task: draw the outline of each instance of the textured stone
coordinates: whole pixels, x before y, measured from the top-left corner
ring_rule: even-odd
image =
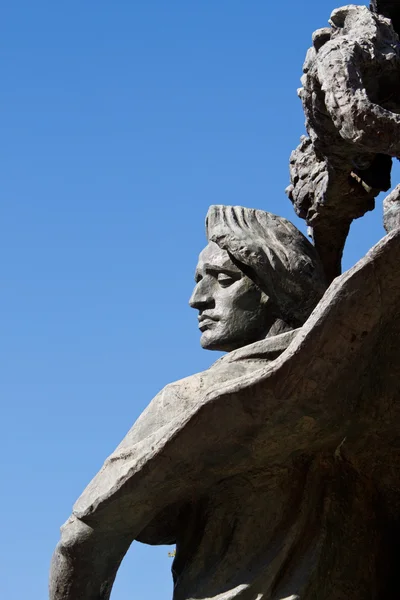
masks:
[[[340,273],[341,256],[351,221],[374,208],[374,200],[378,193],[390,189],[391,159],[400,155],[400,42],[389,20],[368,10],[365,6],[349,5],[336,10],[331,14],[330,27],[317,31],[313,37],[313,46],[308,52],[303,68],[302,87],[299,92],[304,108],[309,139],[302,139],[300,146],[292,154],[290,164],[291,184],[286,190],[298,215],[305,219],[312,229],[315,245],[323,262],[329,281]]]
[[[385,229],[388,233],[393,230],[400,228],[400,185],[398,185],[385,199],[383,203],[384,215],[384,225]]]
[[[167,386],[154,399],[76,503],[71,519],[63,526],[62,539],[54,555],[50,592],[52,600],[107,600],[120,562],[134,539],[151,544],[176,543],[174,600],[206,599],[275,600],[290,598],[305,600],[374,600],[397,597],[397,558],[399,554],[400,458],[398,439],[400,358],[398,349],[400,298],[400,230],[390,233],[352,269],[336,279],[302,327],[250,343],[223,356],[210,369]],[[247,248],[240,232],[247,234],[245,212],[230,209],[214,212],[221,227],[209,225],[209,238],[218,239],[234,265],[244,265],[242,277],[231,282],[232,297],[242,292],[243,281],[255,270],[265,271],[260,257],[267,246]],[[213,264],[207,275],[202,257],[198,274],[197,287],[206,277],[218,277],[227,264]],[[198,288],[199,297],[213,295],[219,308],[214,284],[206,282]],[[272,244],[269,237],[271,266],[284,249]],[[299,237],[300,246],[313,262],[315,252]],[[245,218],[236,230],[230,217],[239,212]],[[233,332],[222,327],[215,336],[226,341]],[[215,247],[206,257],[212,262],[222,260]],[[197,309],[208,311],[210,304]]]
[[[210,207],[206,220],[207,239],[229,253],[230,257],[239,265],[240,269],[247,275],[271,298],[275,314],[291,329],[303,324],[325,291],[326,284],[322,266],[316,250],[299,230],[285,219],[264,211],[240,207],[217,205]]]

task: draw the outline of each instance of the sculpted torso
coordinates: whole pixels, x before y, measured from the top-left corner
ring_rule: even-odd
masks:
[[[362,263],[332,285],[307,323],[303,325],[326,289],[322,268],[311,244],[288,222],[268,213],[237,207],[211,207],[207,219],[208,245],[199,257],[190,305],[197,310],[202,348],[229,352],[206,371],[168,385],[154,399],[76,503],[53,559],[50,600],[108,600],[119,564],[134,539],[151,544],[176,543],[176,555],[173,566],[174,600],[204,599],[281,600],[289,598],[305,600],[385,599],[396,548],[389,534],[394,522],[390,493],[399,483],[393,469],[384,465],[381,439],[389,439],[378,393],[368,396],[367,390],[379,390],[381,372],[369,368],[376,357],[394,356],[399,332],[394,325],[385,339],[376,335],[399,309],[393,295],[400,287],[396,261],[400,258],[400,237],[395,233]],[[390,389],[386,396],[394,416],[397,405]],[[385,280],[392,293],[386,296],[376,282]],[[374,425],[374,446],[368,440],[371,421]],[[384,534],[377,524],[384,519],[387,525]],[[362,418],[354,406],[362,406]]]

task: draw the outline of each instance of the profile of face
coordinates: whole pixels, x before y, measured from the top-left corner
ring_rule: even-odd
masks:
[[[227,252],[211,241],[200,254],[195,275],[196,286],[189,301],[190,306],[199,311],[198,321],[201,334],[201,346],[206,349],[224,351],[228,352],[262,339],[267,336],[276,319],[269,297],[256,286],[234,263]]]

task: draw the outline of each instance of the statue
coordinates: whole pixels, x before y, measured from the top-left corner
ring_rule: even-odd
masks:
[[[134,539],[151,544],[176,543],[174,600],[197,598],[334,599],[386,598],[396,574],[397,538],[395,533],[400,486],[396,420],[398,414],[396,361],[399,324],[392,318],[400,308],[400,232],[396,229],[349,272],[337,279],[309,318],[311,312],[326,288],[320,262],[314,248],[289,222],[266,212],[237,207],[211,206],[207,219],[208,247],[201,253],[196,273],[197,283],[190,302],[199,312],[201,342],[204,348],[229,350],[210,369],[167,386],[154,399],[76,503],[73,515],[63,527],[62,539],[53,558],[50,592],[51,600],[107,600],[121,560]]]
[[[150,487],[138,510],[127,508],[136,500],[129,490],[134,483],[131,477],[143,460],[152,463],[162,446],[169,443],[193,411],[197,411],[212,388],[222,389],[225,383],[250,374],[280,355],[289,344],[323,294],[326,288],[322,267],[314,249],[304,236],[288,221],[266,212],[239,207],[211,206],[206,221],[208,244],[200,255],[196,271],[196,285],[189,304],[198,311],[202,346],[207,349],[228,351],[228,355],[219,360],[207,371],[168,386],[156,397],[78,501],[72,518],[64,527],[62,541],[54,556],[51,589],[52,600],[107,599],[121,559],[134,539],[150,543],[177,543],[177,554],[174,564],[176,587],[174,598],[192,597],[199,583],[190,571],[201,568],[201,559],[192,561],[190,568],[179,566],[182,554],[186,557],[197,551],[198,541],[192,540],[188,532],[196,526],[194,511],[200,510],[203,499],[194,503],[192,496],[197,487],[206,491],[222,468],[229,481],[230,471],[213,457],[213,444],[205,450],[202,460],[211,463],[209,476],[199,478],[195,486],[192,479],[197,467],[188,461],[189,473],[181,473],[179,486],[173,480],[167,493]],[[214,530],[200,549],[205,554],[212,551],[212,541],[222,507],[216,507],[209,524]],[[246,551],[250,557],[255,551],[255,542],[249,537]],[[231,532],[229,526],[218,543],[226,545]],[[229,565],[220,575],[228,580],[233,574]],[[163,468],[163,458],[158,466],[152,466],[154,473]],[[183,451],[178,462],[184,462],[188,451]],[[240,428],[232,413],[232,426]],[[209,434],[206,429],[198,434],[207,438]],[[231,519],[228,502],[225,518]],[[233,442],[240,446],[242,434]],[[238,485],[242,489],[242,475]]]
[[[315,247],[289,221],[260,210],[227,206],[211,206],[206,218],[207,245],[199,257],[190,305],[197,310],[202,348],[227,352],[207,370],[168,385],[155,397],[77,501],[53,556],[50,583],[50,600],[108,600],[119,565],[134,539],[147,544],[177,544],[173,566],[174,600],[381,600],[398,597],[397,566],[400,549],[400,510],[399,392],[400,370],[400,186],[384,202],[387,235],[351,269],[340,276],[340,258],[351,221],[371,208],[378,191],[389,187],[391,160],[400,153],[398,90],[400,52],[398,38],[389,20],[363,7],[348,6],[333,12],[330,29],[317,31],[306,64],[302,95],[310,135],[292,155],[290,197],[297,211],[313,229]],[[393,94],[371,100],[373,67]],[[390,0],[373,0],[372,10],[396,11]]]

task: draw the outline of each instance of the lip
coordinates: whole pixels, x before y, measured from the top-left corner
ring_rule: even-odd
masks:
[[[199,315],[198,319],[199,325],[199,329],[202,331],[213,325],[218,319],[215,318],[207,315]]]
[[[213,326],[214,323],[215,325],[215,320],[207,319],[206,319],[201,322],[200,322],[198,327],[201,332],[202,330],[202,332],[208,329]]]
[[[201,323],[204,321],[213,321],[213,322],[218,320],[219,319],[210,315],[204,314],[202,314],[198,316],[198,320],[200,324]]]

